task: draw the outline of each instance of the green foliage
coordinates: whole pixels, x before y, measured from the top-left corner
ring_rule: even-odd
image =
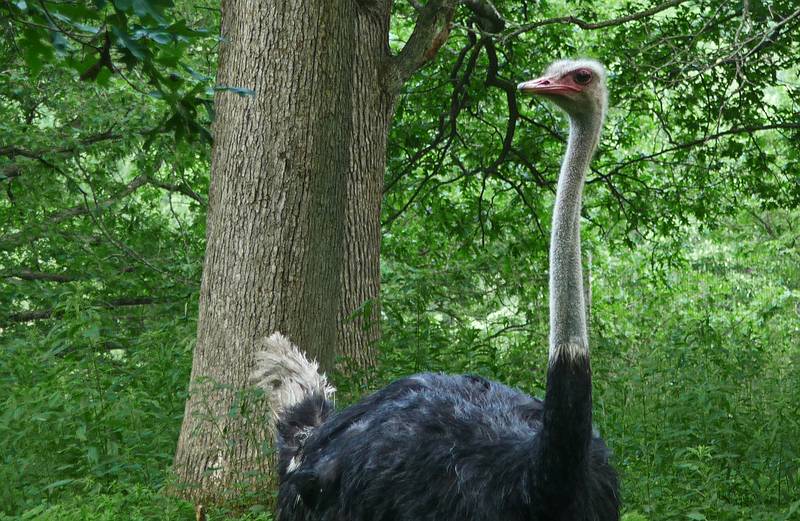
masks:
[[[613,450],[615,463],[622,475],[624,506],[632,512],[626,519],[705,519],[724,520],[757,519],[795,519],[800,495],[800,442],[795,434],[800,426],[797,404],[800,399],[800,267],[796,231],[800,216],[797,212],[753,214],[749,206],[721,228],[703,233],[693,229],[684,264],[671,268],[658,267],[645,247],[621,255],[600,242],[588,242],[593,254],[591,328],[595,382],[595,423]],[[386,380],[416,371],[441,370],[476,372],[542,395],[547,343],[546,302],[543,296],[526,302],[541,318],[497,334],[503,327],[495,321],[505,313],[519,320],[520,309],[492,299],[492,291],[479,291],[487,271],[465,269],[469,277],[445,276],[427,255],[422,266],[402,273],[387,268],[384,288],[386,336],[383,365]]]
[[[92,489],[91,483],[86,483],[83,488],[83,493],[70,500],[55,505],[41,504],[22,513],[17,517],[10,517],[0,514],[0,520],[63,521],[108,521],[120,519],[141,520],[195,520],[194,509],[189,503],[165,497],[139,485],[134,485],[129,488],[117,487],[117,491],[105,495]]]
[[[118,77],[137,93],[165,101],[168,113],[161,123],[162,130],[174,132],[178,139],[210,141],[211,136],[206,127],[213,110],[213,88],[210,76],[197,71],[193,66],[190,53],[207,53],[216,45],[207,26],[218,25],[215,10],[186,10],[176,6],[172,0],[101,0],[92,2],[82,1],[6,2],[0,4],[1,19],[7,22],[4,30],[19,50],[31,77],[37,78],[55,64],[85,82],[93,82],[102,87],[110,87],[112,75]],[[239,89],[240,93],[250,93],[245,89]]]
[[[412,78],[398,102],[390,143],[383,215],[382,361],[372,387],[396,377],[424,370],[479,373],[542,396],[547,338],[547,227],[566,123],[549,105],[510,98],[508,87],[539,73],[553,57],[590,54],[609,65],[612,100],[608,123],[587,189],[584,250],[592,252],[593,305],[591,319],[597,425],[612,447],[623,478],[624,520],[800,520],[800,411],[800,329],[800,288],[798,135],[800,50],[795,0],[737,2],[694,0],[636,21],[589,31],[553,18],[571,15],[593,23],[649,8],[659,2],[498,2],[507,27],[490,39],[481,20],[461,6],[450,38],[431,65]],[[179,430],[190,367],[203,258],[208,186],[210,101],[216,90],[252,94],[238,85],[214,85],[218,24],[218,9],[164,0],[0,2],[0,359],[0,519],[194,519],[191,506],[162,495]],[[390,44],[396,52],[411,32],[416,13],[408,2],[396,2]],[[253,511],[214,512],[214,516],[266,520],[271,498],[254,500]],[[343,403],[363,395],[361,379],[339,380]],[[528,31],[526,23],[548,21]]]
[[[797,326],[797,307],[800,302],[797,265],[798,250],[783,249],[791,234],[773,237],[755,227],[750,217],[740,217],[727,228],[697,238],[685,267],[662,275],[664,279],[654,287],[646,260],[637,255],[623,260],[607,258],[598,261],[593,310],[594,368],[598,398],[598,423],[610,442],[624,478],[626,502],[655,519],[785,519],[800,493],[800,443],[792,434],[800,424],[796,406],[800,381],[800,330]],[[798,216],[771,215],[787,232]],[[786,256],[773,256],[774,249],[786,251]],[[776,277],[776,272],[788,270],[787,277]]]
[[[466,234],[483,242],[488,229],[509,228],[546,239],[542,224],[549,222],[549,191],[554,189],[566,127],[561,115],[543,100],[518,100],[512,93],[517,82],[538,75],[554,57],[591,56],[608,65],[611,112],[588,181],[584,213],[593,228],[607,239],[633,246],[642,237],[677,238],[655,253],[666,263],[680,247],[680,228],[693,221],[709,225],[738,211],[743,195],[755,195],[764,206],[791,208],[800,204],[798,149],[800,44],[797,34],[800,21],[795,0],[761,2],[742,13],[742,2],[692,1],[629,24],[611,24],[600,30],[582,30],[561,18],[570,15],[588,22],[611,20],[660,2],[559,2],[530,3],[510,1],[494,2],[507,26],[494,39],[480,32],[486,23],[467,9],[459,11],[457,24],[474,30],[455,32],[434,63],[411,79],[398,106],[398,118],[391,133],[385,226],[404,229],[406,214],[436,216],[427,222],[443,227],[462,222]],[[497,203],[497,193],[505,194],[507,204]],[[405,19],[397,17],[399,35]],[[528,23],[538,24],[535,29],[525,30]],[[609,233],[619,227],[626,233]]]
[[[0,513],[0,521],[18,520],[23,521],[111,521],[123,519],[134,521],[166,520],[173,521],[192,521],[196,519],[194,506],[188,502],[168,497],[148,488],[138,485],[127,487],[115,485],[109,493],[97,493],[90,481],[84,484],[83,494],[55,505],[41,504],[26,511],[15,517],[10,517]],[[246,512],[238,513],[213,508],[207,515],[209,519],[235,519],[239,521],[272,521],[272,515],[258,508],[253,508]]]
[[[139,483],[154,487],[163,483],[165,470],[171,463],[177,436],[176,427],[182,416],[194,337],[194,321],[181,318],[155,324],[142,312],[134,320],[141,320],[146,326],[130,340],[124,339],[124,332],[118,324],[109,324],[96,312],[81,310],[74,316],[64,316],[61,323],[43,336],[32,331],[4,343],[0,369],[0,442],[5,449],[0,474],[0,502],[3,511],[10,513],[31,507],[44,497],[52,501],[86,491],[86,480],[91,480],[94,493],[103,491],[105,484],[117,482],[130,486]]]

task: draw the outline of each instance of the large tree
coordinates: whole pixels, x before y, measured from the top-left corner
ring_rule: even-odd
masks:
[[[266,423],[262,415],[230,414],[240,401],[260,338],[276,330],[288,335],[327,369],[333,369],[335,356],[343,356],[360,369],[371,367],[378,326],[380,215],[388,131],[395,99],[404,80],[435,53],[437,36],[442,42],[453,10],[446,2],[431,2],[421,13],[414,33],[401,53],[393,57],[388,46],[390,1],[367,2],[310,0],[261,5],[241,0],[223,2],[218,84],[252,89],[251,98],[221,90],[217,95],[206,251],[191,388],[173,469],[188,495],[196,499],[218,498],[263,469],[267,460],[262,452]]]
[[[284,331],[329,365],[333,359],[343,254],[346,174],[350,158],[351,77],[352,55],[342,43],[352,40],[351,6],[346,2],[287,2],[282,5],[232,1],[224,3],[218,83],[252,88],[251,98],[218,93],[207,230],[207,243],[191,389],[174,466],[181,482],[193,484],[189,495],[201,497],[219,495],[241,479],[243,473],[261,468],[264,418],[249,419],[229,412],[246,383],[258,339],[275,330]]]

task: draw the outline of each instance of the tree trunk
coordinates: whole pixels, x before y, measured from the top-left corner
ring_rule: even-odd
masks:
[[[342,358],[341,369],[349,373],[356,372],[362,375],[375,365],[377,343],[380,336],[380,212],[386,163],[387,142],[395,96],[386,89],[384,74],[389,55],[388,37],[391,2],[384,0],[359,9],[355,21],[357,38],[354,44],[354,62],[352,84],[353,103],[350,166],[348,170],[345,245],[345,260],[342,273],[338,342],[339,354]]]
[[[259,402],[244,394],[258,339],[275,331],[281,331],[328,367],[336,354],[338,315],[343,274],[346,194],[351,149],[353,5],[349,0],[295,0],[273,3],[227,0],[222,7],[222,35],[218,79],[220,85],[253,88],[254,96],[242,97],[230,92],[219,92],[216,98],[215,146],[213,151],[205,262],[201,290],[198,329],[190,387],[174,468],[182,496],[202,502],[217,502],[256,485],[269,461],[261,450],[268,438],[268,417]]]
[[[283,332],[329,371],[337,355],[344,357],[346,368],[362,372],[373,365],[379,332],[380,214],[389,127],[396,94],[409,76],[432,57],[448,33],[454,0],[430,0],[420,12],[413,34],[399,56],[390,56],[388,42],[391,0],[285,0],[278,5],[240,0],[224,0],[218,85],[253,88],[254,97],[240,97],[227,91],[218,93],[207,232],[207,245],[190,390],[174,464],[179,495],[201,502],[218,502],[258,488],[259,478],[266,475],[270,460],[261,449],[270,438],[270,418],[259,401],[245,392],[259,338],[276,331]]]
[[[392,0],[357,0],[358,5],[354,21],[356,38],[353,42],[352,97],[353,104],[350,167],[348,171],[345,243],[345,260],[342,272],[338,353],[342,358],[345,371],[362,373],[375,365],[376,345],[380,335],[380,210],[383,192],[388,136],[396,100],[404,82],[434,56],[449,34],[455,0],[431,0],[420,10],[413,33],[399,55],[391,56],[388,41]]]

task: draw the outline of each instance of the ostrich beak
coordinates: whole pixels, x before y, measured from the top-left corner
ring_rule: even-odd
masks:
[[[553,76],[547,76],[528,81],[518,84],[518,90],[524,94],[566,94],[572,92],[580,92],[580,89],[573,85],[565,82],[560,78]]]

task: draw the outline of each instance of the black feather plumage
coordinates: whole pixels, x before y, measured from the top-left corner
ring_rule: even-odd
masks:
[[[570,491],[568,504],[552,505],[557,500],[544,493],[537,467],[538,442],[544,413],[544,402],[481,377],[420,374],[395,382],[341,412],[332,414],[330,404],[318,395],[310,396],[286,413],[278,424],[281,435],[281,481],[279,501],[280,521],[417,521],[618,520],[617,476],[608,462],[608,452],[600,437],[593,436],[579,495]],[[300,443],[290,435],[299,431],[296,426],[318,421],[321,416],[327,419]],[[294,469],[287,473],[291,459],[295,458]]]

